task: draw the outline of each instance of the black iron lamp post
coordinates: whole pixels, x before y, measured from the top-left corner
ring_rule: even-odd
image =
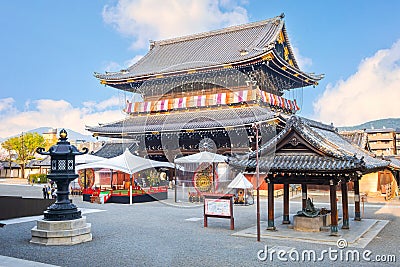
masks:
[[[57,187],[57,197],[56,202],[49,207],[44,212],[44,220],[55,221],[72,220],[82,218],[81,213],[74,204],[71,203],[69,199],[69,183],[79,176],[75,173],[75,156],[84,154],[88,152],[88,148],[84,148],[82,153],[78,149],[67,141],[67,133],[64,128],[59,133],[59,140],[56,145],[53,145],[46,153],[44,148],[37,148],[36,152],[43,155],[50,155],[51,159],[51,166],[50,173],[47,177],[56,183]]]

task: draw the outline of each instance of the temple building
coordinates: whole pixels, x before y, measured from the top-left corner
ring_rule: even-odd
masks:
[[[380,145],[380,150],[388,152],[388,151],[393,150],[392,136],[394,135],[394,131],[390,129],[386,130],[382,129],[375,130],[372,129],[368,130],[364,130],[342,131],[338,133],[347,140],[367,151],[371,156],[387,162],[388,164],[384,169],[380,169],[376,171],[364,174],[360,180],[360,192],[369,196],[382,196],[388,201],[396,196],[399,183],[400,173],[400,160],[391,155],[383,155],[383,152],[376,153],[376,152]],[[388,148],[381,149],[384,145]]]
[[[94,136],[117,138],[132,141],[138,144],[138,154],[152,159],[173,161],[176,157],[196,153],[204,143],[216,153],[229,155],[248,152],[254,150],[256,141],[252,123],[260,123],[263,143],[275,134],[275,125],[278,132],[281,123],[280,114],[288,115],[295,114],[299,109],[296,99],[289,99],[283,95],[293,89],[316,85],[323,76],[301,71],[294,56],[288,36],[282,15],[266,20],[193,35],[158,41],[151,41],[148,53],[135,64],[122,71],[102,74],[95,73],[101,84],[141,95],[143,102],[132,102],[128,100],[125,108],[126,118],[121,121],[110,123],[102,123],[97,126],[86,126]]]
[[[323,76],[305,72],[300,69],[292,50],[282,14],[271,19],[188,36],[159,41],[152,41],[148,53],[136,63],[125,70],[104,74],[94,73],[101,84],[141,95],[144,101],[138,102],[127,101],[125,109],[126,116],[125,120],[86,127],[95,136],[117,138],[135,145],[135,151],[138,155],[158,160],[174,162],[176,158],[205,150],[228,156],[228,164],[239,172],[255,173],[258,165],[268,189],[268,228],[274,230],[274,185],[283,185],[284,196],[283,223],[289,224],[289,185],[297,184],[302,186],[303,209],[306,208],[308,186],[324,186],[331,191],[331,234],[338,234],[338,212],[335,192],[339,187],[342,192],[343,229],[349,229],[348,194],[349,187],[354,190],[355,211],[354,219],[361,220],[359,182],[363,175],[387,168],[390,162],[374,157],[365,150],[345,139],[334,127],[297,116],[299,106],[297,97],[289,98],[294,89],[317,85]],[[363,136],[358,136],[357,141],[364,144]],[[207,174],[214,179],[215,170]]]

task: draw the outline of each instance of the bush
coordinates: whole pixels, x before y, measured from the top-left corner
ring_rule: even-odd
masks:
[[[30,174],[29,177],[29,182],[32,183],[46,183],[48,182],[47,175],[45,174]]]

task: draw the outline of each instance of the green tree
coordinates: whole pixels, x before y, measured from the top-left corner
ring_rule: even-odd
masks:
[[[11,175],[12,169],[12,165],[11,167],[12,162],[13,148],[12,143],[9,138],[8,140],[4,141],[1,145],[7,152],[8,154],[6,158],[6,159],[9,163],[10,173]]]
[[[42,135],[35,132],[33,133],[22,133],[20,136],[12,137],[6,140],[5,143],[7,143],[7,148],[3,146],[4,149],[8,149],[13,150],[17,154],[17,158],[16,162],[21,165],[21,174],[23,179],[25,176],[25,166],[28,161],[34,158],[35,151],[37,147],[41,147],[45,146],[45,141]]]

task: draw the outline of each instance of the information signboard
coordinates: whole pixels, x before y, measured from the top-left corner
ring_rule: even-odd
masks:
[[[233,194],[203,194],[204,200],[204,227],[208,227],[208,217],[226,218],[230,220],[230,230],[234,230],[233,204]]]

